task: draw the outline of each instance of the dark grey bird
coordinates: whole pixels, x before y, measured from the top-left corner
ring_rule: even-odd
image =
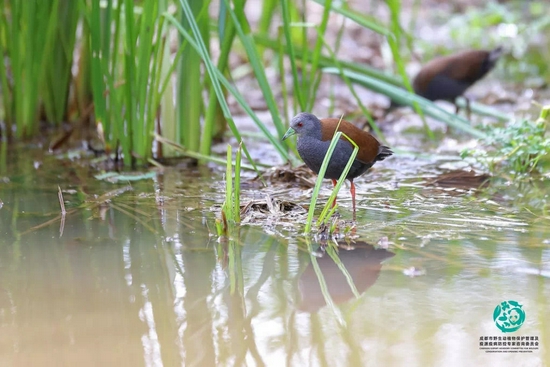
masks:
[[[381,144],[374,136],[367,132],[358,128],[348,121],[332,118],[318,119],[315,115],[308,113],[300,113],[291,120],[290,127],[284,136],[283,140],[294,134],[298,134],[297,149],[300,156],[311,170],[318,174],[332,138],[337,131],[341,131],[354,141],[359,148],[358,153],[346,177],[350,181],[353,210],[353,218],[355,222],[356,215],[355,186],[353,180],[367,171],[375,162],[383,160],[393,154],[390,148]],[[331,179],[334,185],[342,173],[349,160],[354,148],[347,138],[343,136],[337,144],[325,173],[325,178]]]

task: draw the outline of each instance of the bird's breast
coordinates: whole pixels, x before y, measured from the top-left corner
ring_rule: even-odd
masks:
[[[330,141],[323,141],[309,137],[299,137],[297,144],[297,148],[300,155],[306,165],[315,173],[319,173],[322,163],[330,145]],[[334,150],[325,173],[325,178],[334,179],[338,179],[341,175],[350,158],[353,151],[352,145],[348,141],[340,140],[337,144]],[[372,164],[368,165],[362,163],[356,159],[353,164],[346,178],[353,178],[365,172]]]

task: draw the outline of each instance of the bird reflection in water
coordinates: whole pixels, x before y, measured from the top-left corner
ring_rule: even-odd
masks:
[[[363,293],[375,283],[379,276],[383,261],[394,256],[392,252],[380,248],[376,249],[371,245],[363,241],[356,241],[350,244],[344,241],[339,241],[337,256],[349,274],[359,294]],[[354,294],[344,274],[332,257],[328,255],[326,244],[318,249],[316,259],[323,276],[329,294],[335,304],[342,304],[354,298]],[[327,304],[322,292],[319,280],[312,264],[310,263],[300,277],[299,282],[301,300],[298,306],[298,310],[314,313]]]

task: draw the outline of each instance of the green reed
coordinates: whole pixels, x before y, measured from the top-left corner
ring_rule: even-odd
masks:
[[[179,61],[177,74],[178,86],[178,91],[176,97],[176,107],[178,132],[176,141],[181,143],[192,151],[198,152],[200,150],[201,134],[201,118],[203,115],[203,96],[200,91],[205,90],[205,82],[201,72],[202,62],[201,54],[196,50],[186,41],[184,37],[180,36],[180,40],[182,52]],[[194,37],[200,38],[204,44],[209,45],[209,22],[208,7],[211,1],[190,1],[181,3],[180,14],[180,22],[182,28],[191,33],[197,32]]]
[[[216,222],[217,232],[219,236],[227,236],[236,224],[240,223],[240,183],[242,151],[242,144],[238,147],[236,154],[235,161],[233,164],[232,147],[228,143],[226,156],[225,191],[225,199],[221,209],[221,220]],[[233,172],[233,166],[235,167]]]
[[[156,2],[144,2],[143,7],[138,7],[131,0],[115,3],[109,0],[103,6],[95,0],[88,9],[90,22],[92,87],[96,121],[102,139],[105,143],[107,152],[114,150],[120,145],[125,165],[137,164],[142,165],[148,162],[152,155],[153,133],[160,106],[160,102],[163,91],[160,87],[164,78],[162,65],[165,54],[167,28],[161,15],[166,9],[167,3],[162,1]]]
[[[26,138],[35,135],[38,130],[38,122],[42,115],[51,122],[60,123],[65,116],[68,95],[70,87],[70,78],[79,8],[76,2],[60,0],[0,0],[0,32],[3,36],[0,42],[0,53],[9,61],[0,63],[0,79],[4,114],[3,119],[6,123],[6,135],[10,138],[14,124],[17,138]]]
[[[36,134],[39,119],[44,118],[50,123],[75,122],[85,118],[94,121],[100,139],[108,153],[121,153],[126,165],[151,163],[151,159],[180,154],[173,146],[182,145],[187,155],[210,157],[213,140],[224,136],[226,128],[238,140],[246,143],[234,122],[226,98],[231,95],[285,161],[289,158],[287,147],[279,141],[286,130],[281,117],[280,104],[267,77],[266,69],[278,64],[281,75],[284,117],[289,114],[289,105],[304,111],[314,110],[320,82],[324,72],[341,75],[366,117],[368,112],[354,89],[353,83],[358,83],[402,101],[419,106],[421,110],[477,137],[486,135],[467,125],[464,119],[448,114],[402,89],[390,87],[408,85],[399,51],[404,33],[400,24],[401,1],[389,0],[390,18],[387,24],[367,14],[361,14],[333,0],[314,0],[324,6],[319,24],[311,25],[302,9],[305,3],[270,0],[263,3],[258,31],[254,31],[245,12],[246,0],[222,0],[217,17],[209,14],[212,1],[194,2],[187,0],[135,1],[0,0],[0,32],[5,35],[0,40],[0,49],[8,61],[0,64],[0,80],[5,125],[8,136],[15,130],[17,138]],[[338,45],[329,45],[325,39],[331,13],[336,13],[387,38],[399,72],[397,76],[337,57]],[[271,116],[270,122],[260,120],[232,81],[236,76],[228,66],[230,55],[241,51],[253,73]],[[277,12],[282,20],[279,37],[267,37],[272,27]],[[169,47],[174,44],[170,31],[175,28],[179,33],[175,55]],[[275,62],[264,61],[264,50],[277,54]],[[292,74],[292,85],[287,87],[282,80],[286,73]],[[256,165],[243,143],[243,151],[250,165]],[[214,61],[210,50],[215,45],[220,49]],[[313,30],[316,37],[312,45],[307,41]],[[282,68],[286,60],[290,61],[290,70]],[[269,125],[272,121],[276,134],[270,133]],[[79,61],[75,69],[75,52]],[[374,130],[377,126],[369,119]]]

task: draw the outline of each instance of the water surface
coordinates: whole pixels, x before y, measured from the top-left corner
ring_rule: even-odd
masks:
[[[483,191],[426,186],[425,182],[443,171],[443,162],[411,162],[395,157],[358,181],[358,214],[357,237],[351,241],[321,243],[313,237],[302,235],[304,214],[257,213],[255,220],[221,240],[214,234],[214,222],[222,202],[222,173],[211,169],[169,169],[149,180],[117,183],[97,181],[93,169],[28,150],[11,152],[0,173],[0,366],[442,366],[546,366],[549,362],[550,237],[549,220],[543,211],[548,191],[544,185],[516,189],[496,183]],[[517,353],[489,353],[479,348],[480,337],[538,337],[538,349]],[[493,309],[507,299],[522,303],[526,318],[517,332],[503,334],[493,323]],[[264,199],[265,195],[308,205],[309,190],[279,188],[244,190],[243,201]],[[339,197],[341,217],[351,219],[349,191],[345,187]],[[57,186],[63,190],[68,214],[61,220]],[[330,185],[328,181],[320,201],[326,200]]]

